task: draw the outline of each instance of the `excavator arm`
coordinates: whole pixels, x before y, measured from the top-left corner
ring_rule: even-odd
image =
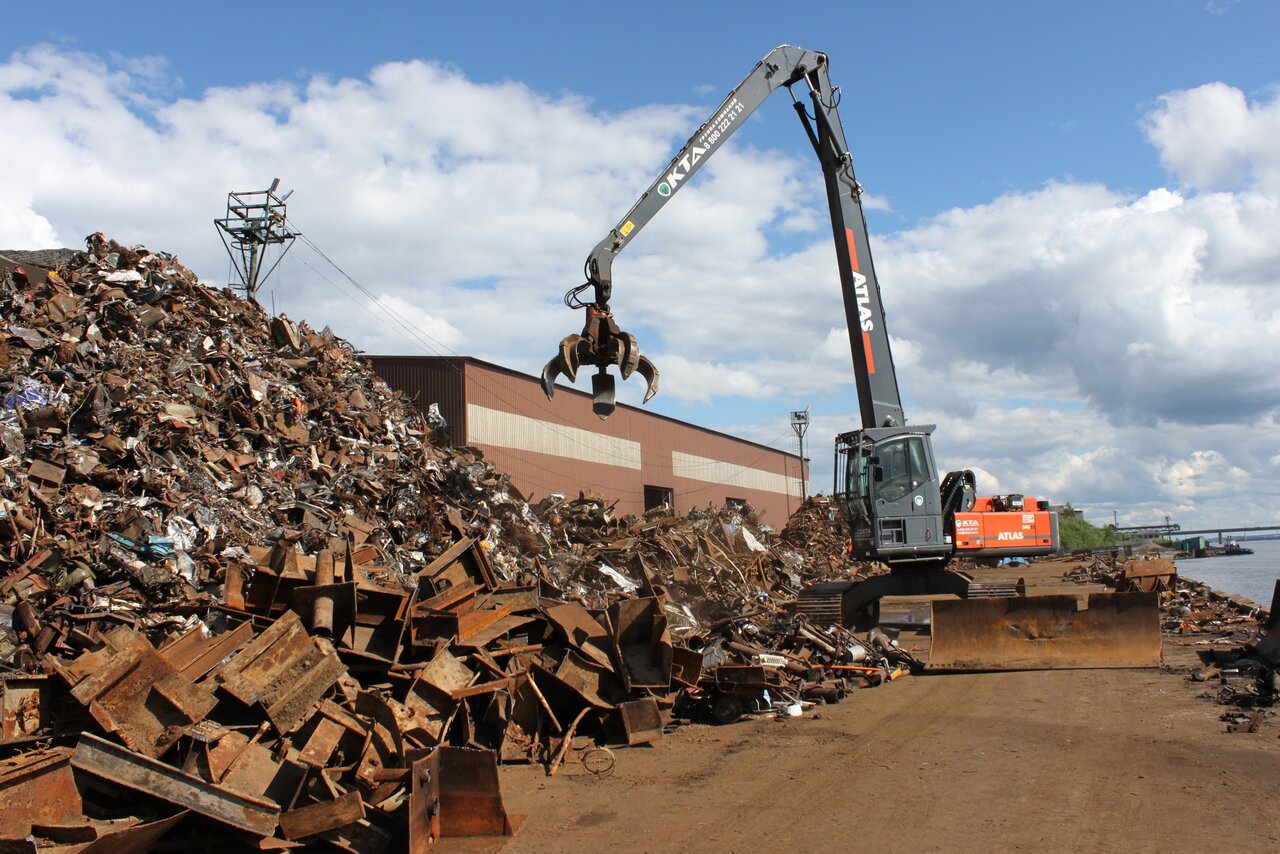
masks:
[[[563,338],[558,355],[545,366],[542,376],[544,391],[551,398],[559,375],[574,381],[582,364],[595,365],[593,410],[603,419],[612,413],[616,400],[615,384],[607,368],[615,365],[624,379],[638,372],[648,381],[645,403],[657,392],[659,377],[656,367],[640,353],[635,338],[619,329],[610,312],[613,260],[765,100],[778,89],[787,89],[821,164],[827,191],[863,425],[867,427],[900,426],[904,420],[877,280],[874,271],[858,185],[837,109],[841,93],[829,83],[827,55],[784,44],[774,49],[756,65],[686,143],[615,227],[593,248],[585,264],[586,282],[565,294],[565,305],[587,311],[583,332]],[[797,98],[793,89],[798,83],[808,90],[806,99]]]
[[[784,45],[773,50],[761,60],[692,136],[609,234],[594,247],[586,261],[587,286],[594,288],[595,303],[608,304],[612,289],[612,261],[689,180],[692,176],[746,121],[771,94],[781,88],[789,88],[803,79],[808,70],[826,64],[826,55]]]

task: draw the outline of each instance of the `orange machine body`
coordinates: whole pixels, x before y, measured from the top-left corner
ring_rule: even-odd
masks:
[[[1031,556],[1049,554],[1058,549],[1058,528],[1056,514],[1047,509],[1047,504],[1029,496],[996,496],[992,497],[977,497],[971,511],[955,513],[954,539],[957,556]]]

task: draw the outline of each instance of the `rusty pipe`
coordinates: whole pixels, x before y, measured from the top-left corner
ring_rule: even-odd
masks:
[[[35,615],[34,611],[26,599],[18,602],[14,608],[14,614],[18,619],[29,639],[34,640],[40,632],[41,626]]]
[[[327,636],[331,636],[333,632],[334,602],[332,591],[317,596],[314,601],[312,617],[312,627],[315,632]],[[334,556],[331,550],[325,549],[319,552],[316,557],[315,581],[318,587],[332,586],[334,582]]]

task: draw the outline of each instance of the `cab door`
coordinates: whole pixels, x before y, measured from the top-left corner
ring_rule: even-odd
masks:
[[[929,444],[924,436],[907,436],[886,441],[876,446],[873,473],[873,511],[876,517],[880,549],[890,556],[897,552],[907,556],[917,551],[935,552],[943,545],[939,487]]]

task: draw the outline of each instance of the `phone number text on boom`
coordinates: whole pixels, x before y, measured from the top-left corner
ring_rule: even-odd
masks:
[[[701,145],[708,148],[716,144],[727,131],[741,113],[745,111],[745,107],[735,96],[712,121],[711,128],[698,139]]]

